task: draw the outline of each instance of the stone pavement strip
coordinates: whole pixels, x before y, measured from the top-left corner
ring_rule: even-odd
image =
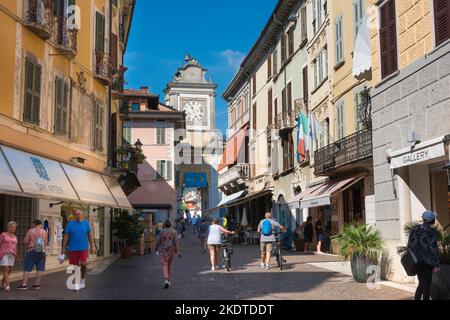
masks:
[[[327,255],[308,255],[293,253],[286,253],[287,264],[285,270],[281,271],[273,265],[271,270],[267,271],[260,268],[258,259],[259,247],[250,245],[236,246],[232,258],[233,270],[229,274],[226,270],[210,271],[208,255],[201,252],[198,239],[191,232],[182,242],[182,258],[178,258],[174,261],[173,278],[173,288],[164,291],[159,258],[154,254],[134,257],[130,259],[119,259],[110,265],[95,267],[94,271],[89,273],[86,282],[87,288],[79,292],[69,291],[66,286],[67,275],[64,271],[48,275],[43,279],[41,291],[21,291],[14,289],[19,283],[13,283],[11,293],[0,292],[0,300],[157,300],[304,300],[413,300],[413,294],[402,290],[384,286],[371,290],[364,284],[358,284],[348,275],[318,267],[312,264],[327,262],[337,262],[336,257]]]

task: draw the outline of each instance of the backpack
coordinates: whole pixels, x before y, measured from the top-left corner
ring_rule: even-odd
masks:
[[[42,239],[41,234],[42,233],[39,233],[36,240],[35,247],[35,252],[40,253],[46,252],[45,251],[45,241]],[[35,233],[37,232],[35,229]]]
[[[272,234],[272,224],[270,220],[268,219],[267,219],[263,222],[261,230],[263,235],[266,236],[271,236]]]

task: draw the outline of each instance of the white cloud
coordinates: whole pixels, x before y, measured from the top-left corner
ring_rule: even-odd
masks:
[[[229,49],[226,50],[222,51],[219,55],[227,60],[228,67],[233,68],[235,72],[236,71],[238,70],[245,56],[243,53],[237,50],[236,51]]]

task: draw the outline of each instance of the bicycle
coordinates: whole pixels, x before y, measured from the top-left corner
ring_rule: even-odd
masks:
[[[229,273],[231,270],[231,257],[233,253],[233,247],[231,242],[228,237],[224,236],[223,235],[222,242],[222,249],[223,257],[222,264],[227,270]]]
[[[287,261],[283,259],[282,246],[282,242],[281,235],[284,233],[280,232],[276,232],[275,235],[276,240],[273,243],[273,248],[272,250],[273,254],[276,258],[278,267],[281,269],[279,270],[283,270],[283,263]]]

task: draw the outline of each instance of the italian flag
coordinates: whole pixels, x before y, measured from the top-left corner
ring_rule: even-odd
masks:
[[[305,140],[308,134],[309,122],[307,116],[302,112],[301,112],[298,119],[298,144],[297,157],[299,162],[303,162],[306,158],[306,151]]]

